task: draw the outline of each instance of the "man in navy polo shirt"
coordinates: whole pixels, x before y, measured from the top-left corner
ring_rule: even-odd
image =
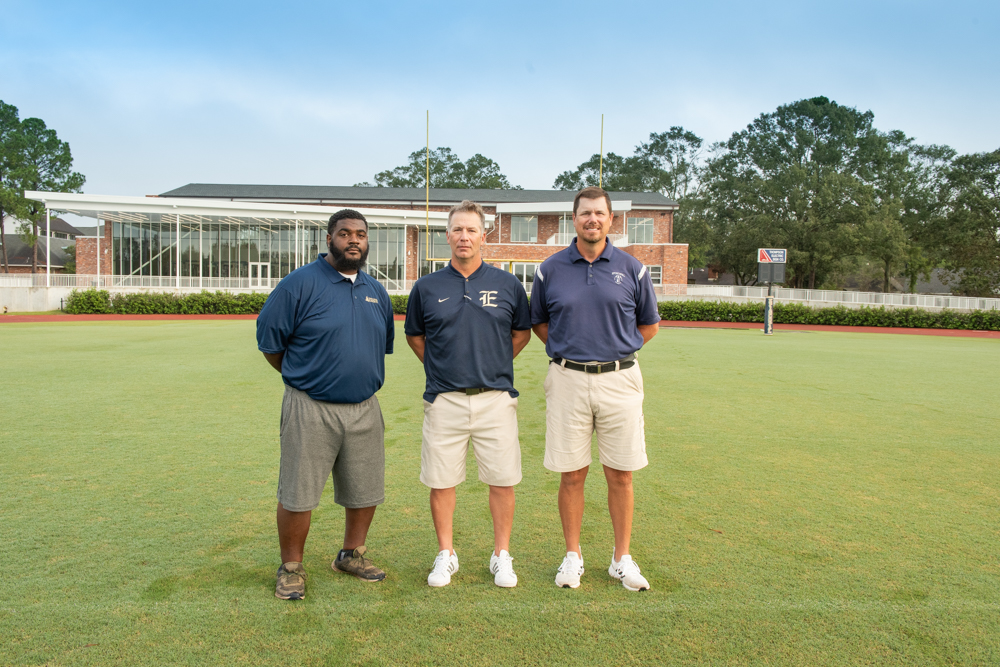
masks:
[[[426,380],[420,481],[430,488],[430,507],[440,549],[427,580],[430,587],[446,586],[459,566],[452,539],[457,485],[465,480],[465,464],[470,438],[478,466],[480,480],[489,485],[489,502],[494,528],[495,548],[490,559],[490,570],[498,587],[516,587],[517,580],[509,550],[515,503],[514,486],[522,480],[516,409],[518,394],[513,385],[513,359],[530,340],[530,314],[525,291],[516,276],[482,262],[481,249],[484,233],[484,214],[480,205],[465,200],[449,212],[447,235],[452,255],[449,265],[418,280],[410,293],[405,324],[407,342],[424,365]]]
[[[591,436],[596,431],[600,458],[608,485],[608,503],[616,542],[609,573],[631,591],[646,590],[650,586],[629,553],[633,507],[632,472],[647,466],[642,405],[644,395],[642,378],[635,353],[657,333],[660,319],[650,275],[639,261],[606,241],[613,217],[610,198],[602,188],[589,187],[579,192],[574,200],[573,219],[577,236],[567,248],[547,258],[535,272],[531,305],[532,328],[542,341],[551,360],[545,383],[547,417],[545,467],[561,474],[559,506],[567,552],[555,578],[559,587],[577,588],[584,570],[580,539],[584,502],[584,485],[591,461]]]
[[[269,296],[257,320],[257,344],[269,363],[282,374],[285,388],[281,411],[280,437],[281,451],[278,491],[277,522],[282,564],[277,571],[276,598],[304,599],[306,574],[302,562],[312,511],[318,506],[327,478],[334,475],[335,502],[346,508],[344,545],[330,567],[368,581],[382,581],[386,574],[367,559],[365,541],[377,505],[384,502],[384,424],[376,394],[384,382],[384,355],[393,351],[394,324],[388,292],[373,278],[361,270],[369,253],[367,222],[361,213],[347,208],[330,216],[327,243],[330,252],[286,276]]]

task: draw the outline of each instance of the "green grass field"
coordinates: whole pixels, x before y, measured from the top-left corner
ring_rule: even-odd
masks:
[[[583,540],[587,571],[580,590],[557,589],[552,579],[564,552],[555,500],[559,477],[543,470],[545,352],[535,339],[516,362],[524,468],[512,547],[520,583],[514,590],[497,589],[486,568],[492,543],[485,489],[473,473],[460,489],[455,540],[463,566],[448,588],[430,590],[424,582],[437,548],[424,489],[418,480],[423,371],[400,337],[380,397],[387,425],[387,501],[377,513],[367,546],[389,576],[383,584],[366,584],[328,569],[342,538],[342,515],[328,488],[307,544],[308,600],[294,604],[273,598],[274,572],[279,563],[273,517],[277,476],[280,379],[256,351],[253,321],[1,324],[0,464],[0,664],[427,664],[1000,665],[1000,341],[884,335],[706,330],[665,330],[643,351],[649,467],[637,474],[633,553],[653,587],[648,593],[629,593],[606,575],[612,542],[602,475],[590,476]]]

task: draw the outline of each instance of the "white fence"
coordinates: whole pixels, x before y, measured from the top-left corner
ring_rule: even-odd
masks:
[[[271,291],[278,283],[280,279],[261,280],[249,278],[214,278],[166,277],[144,276],[107,276],[52,274],[47,278],[45,274],[0,274],[0,288],[38,288],[42,287],[87,289],[92,288],[115,290],[153,289],[163,291]],[[796,289],[774,287],[773,292],[777,300],[832,304],[929,308],[963,310],[1000,310],[1000,298],[987,298],[916,294]],[[686,285],[687,297],[706,298],[712,297],[762,299],[767,295],[767,288],[729,285]],[[380,279],[389,293],[400,294],[408,293],[414,281]],[[683,299],[685,295],[685,286],[665,285],[657,286],[657,293]],[[531,283],[525,285],[530,292]]]
[[[958,296],[893,293],[798,289],[774,287],[772,293],[778,301],[805,301],[860,305],[929,308],[944,308],[960,310],[989,310],[1000,309],[1000,298],[958,297]],[[767,295],[767,287],[724,285],[687,285],[687,296],[710,297],[743,297],[763,300]]]

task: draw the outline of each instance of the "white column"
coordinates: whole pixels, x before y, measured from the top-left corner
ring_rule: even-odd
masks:
[[[199,243],[199,288],[202,288],[203,284],[202,280],[204,269],[203,246],[203,225],[200,215],[198,219]]]
[[[96,219],[96,253],[97,287],[101,287],[100,278],[100,240],[101,220],[98,216]],[[130,264],[130,271],[131,269],[131,262]]]
[[[180,218],[179,214],[176,214],[176,280],[175,284],[178,289],[180,288],[181,266],[181,235]]]
[[[47,205],[45,210],[46,218],[46,288],[51,286],[50,278],[51,256],[51,232],[50,211]]]

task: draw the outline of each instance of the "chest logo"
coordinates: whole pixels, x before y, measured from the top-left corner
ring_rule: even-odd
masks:
[[[451,298],[449,297],[448,297],[441,299],[440,297],[438,300],[439,303],[446,301]]]
[[[365,300],[368,302],[374,303],[378,303],[378,299],[366,295]]]
[[[618,272],[613,272],[612,274],[614,278],[615,283],[618,284],[622,284],[626,276],[622,273]]]
[[[480,291],[480,295],[481,295],[479,299],[482,303],[483,307],[498,307],[494,301],[499,291]]]

